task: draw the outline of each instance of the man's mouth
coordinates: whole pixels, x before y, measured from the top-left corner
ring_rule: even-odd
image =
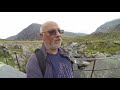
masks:
[[[55,40],[56,43],[60,43],[61,41],[61,39],[59,39]]]
[[[60,39],[56,39],[55,41],[60,41]]]
[[[57,40],[55,41],[61,41],[59,40],[61,39]]]

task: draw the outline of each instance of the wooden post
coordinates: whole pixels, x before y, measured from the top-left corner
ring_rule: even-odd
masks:
[[[92,72],[90,77],[91,79],[94,71],[96,60],[94,60]]]
[[[21,71],[19,62],[17,57],[17,53],[15,51],[15,54],[18,66],[19,70]]]

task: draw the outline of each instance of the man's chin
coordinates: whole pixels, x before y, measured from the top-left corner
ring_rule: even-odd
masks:
[[[57,49],[60,48],[61,45],[55,45],[53,48],[53,49]]]

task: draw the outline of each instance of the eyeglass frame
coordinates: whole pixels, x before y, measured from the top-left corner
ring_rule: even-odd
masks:
[[[57,33],[58,31],[61,35],[62,33],[63,35],[64,31],[63,29],[53,29],[43,32],[40,33],[49,33],[50,36],[54,36],[58,34]]]

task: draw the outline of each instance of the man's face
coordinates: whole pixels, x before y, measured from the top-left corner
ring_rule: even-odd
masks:
[[[45,27],[44,27],[42,35],[42,39],[47,49],[56,49],[60,47],[61,45],[62,40],[60,32],[60,30],[57,24],[53,23],[54,24],[50,24]]]

